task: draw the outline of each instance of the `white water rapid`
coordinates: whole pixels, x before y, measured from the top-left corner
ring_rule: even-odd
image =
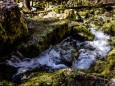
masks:
[[[98,31],[94,28],[89,29],[91,30],[91,31],[95,36],[94,40],[92,41],[86,41],[81,43],[77,42],[78,43],[76,44],[82,48],[79,49],[78,53],[79,51],[79,56],[77,60],[76,58],[76,60],[73,64],[72,68],[74,69],[78,69],[78,68],[82,69],[86,69],[90,68],[91,64],[98,58],[99,59],[104,59],[102,58],[106,57],[107,53],[111,50],[111,47],[108,43],[109,36],[105,34],[101,31]],[[81,46],[85,46],[83,47],[81,47]]]
[[[17,68],[18,68],[18,70],[17,74],[25,73],[25,72],[29,70],[29,71],[34,69],[36,68],[40,68],[45,66],[49,68],[49,70],[56,69],[64,68],[68,67],[67,61],[68,62],[71,63],[71,66],[68,66],[71,67],[74,69],[78,69],[78,68],[82,69],[86,69],[90,68],[91,64],[97,59],[101,59],[105,58],[108,52],[110,51],[111,47],[108,43],[109,36],[105,34],[101,31],[99,31],[94,28],[90,28],[91,32],[95,35],[95,37],[93,41],[88,41],[82,42],[74,39],[70,37],[69,37],[63,41],[61,43],[54,46],[52,46],[37,57],[31,59],[29,58],[19,59],[19,58],[15,56],[9,60],[7,61],[7,65],[8,64]],[[77,46],[77,50],[75,47],[73,46]],[[74,56],[73,54],[74,52]]]

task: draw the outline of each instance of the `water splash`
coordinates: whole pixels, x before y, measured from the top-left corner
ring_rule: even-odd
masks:
[[[71,67],[74,69],[78,69],[78,68],[82,69],[86,69],[90,68],[91,64],[97,59],[101,59],[105,57],[106,57],[107,53],[110,51],[111,47],[108,43],[109,36],[105,34],[101,31],[96,30],[96,29],[91,27],[90,29],[91,31],[95,36],[94,40],[92,41],[88,41],[82,42],[74,39],[70,37],[67,38],[61,42],[61,43],[54,46],[50,46],[50,48],[45,51],[40,55],[37,57],[31,59],[29,58],[19,59],[19,58],[15,56],[11,59],[7,61],[7,65],[8,64],[17,68],[18,68],[18,70],[17,74],[25,73],[26,71],[30,71],[37,68],[41,68],[45,66],[45,68],[51,71],[52,70],[58,69],[62,68]],[[68,63],[71,63],[71,65],[68,65]],[[76,45],[77,47],[75,47]],[[77,50],[78,47],[78,51]]]
[[[78,69],[78,68],[82,69],[86,69],[90,68],[91,65],[97,58],[102,59],[105,57],[106,57],[107,53],[111,50],[111,46],[109,45],[107,41],[108,41],[109,37],[109,36],[103,33],[103,31],[99,31],[94,28],[90,28],[91,32],[95,35],[95,37],[93,41],[86,41],[81,43],[81,45],[79,45],[79,43],[76,44],[79,46],[84,46],[80,49],[79,50],[79,56],[77,60],[76,58],[76,60],[73,64],[72,68],[74,69]]]
[[[37,57],[30,59],[31,58],[19,59],[19,57],[14,56],[14,57],[7,61],[7,65],[8,64],[17,68],[18,68],[18,70],[17,74],[25,73],[25,72],[29,70],[30,71],[36,68],[41,68],[43,65],[43,67],[45,66],[49,68],[51,71],[51,69],[53,70],[63,68],[65,68],[69,65],[66,63],[69,63],[75,60],[72,58],[76,58],[77,56],[77,54],[73,54],[75,55],[72,54],[77,52],[75,48],[70,44],[72,42],[68,42],[66,41],[70,39],[68,38],[66,39],[62,42],[59,44],[54,46],[50,46],[50,48],[45,51],[40,55]]]

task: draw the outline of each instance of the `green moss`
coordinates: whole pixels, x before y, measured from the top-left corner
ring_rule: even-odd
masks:
[[[59,7],[55,7],[54,9],[53,7],[53,11],[57,12],[55,13],[60,13],[60,8]]]
[[[8,37],[6,35],[5,29],[3,28],[1,22],[0,25],[0,41],[5,42],[6,41]]]
[[[104,22],[103,18],[97,15],[95,15],[95,16],[92,23],[96,26],[94,27],[101,28],[103,26]]]
[[[5,80],[1,80],[0,82],[0,86],[17,86],[13,83]]]
[[[78,12],[80,16],[84,16],[85,17],[88,12],[88,10],[84,11],[82,11]]]
[[[63,19],[68,19],[73,21],[76,20],[76,16],[77,16],[74,10],[72,9],[68,9],[64,10],[64,13],[62,15]]]
[[[10,21],[8,24],[7,29],[6,27],[7,31],[6,29],[6,34],[9,40],[9,43],[12,44],[18,39],[22,37],[27,36],[28,31],[27,24],[22,21],[18,22]]]
[[[47,19],[43,20],[44,19],[38,21],[38,20],[33,21],[35,20],[31,20],[28,26],[32,26],[30,27],[32,28],[34,32],[32,34],[30,38],[32,39],[28,40],[28,42],[22,45],[21,45],[18,47],[20,51],[24,51],[25,52],[21,52],[26,56],[29,57],[34,57],[36,56],[46,49],[52,44],[53,45],[62,41],[67,34],[69,34],[70,30],[70,27],[68,25],[68,21],[66,20],[59,20],[61,21],[57,20],[59,21],[53,19],[51,22],[51,19]],[[33,51],[30,50],[33,49]],[[28,55],[29,52],[29,56]]]
[[[92,83],[90,82],[95,82],[93,85],[95,86],[96,84],[100,84],[100,80],[105,80],[103,81],[107,82],[107,79],[103,79],[95,76],[88,73],[85,73],[80,70],[75,70],[73,71],[72,69],[66,68],[68,69],[61,69],[55,72],[51,73],[41,72],[43,73],[39,72],[33,73],[33,77],[31,78],[26,82],[21,84],[21,86],[34,86],[32,85],[36,86],[34,85],[41,86],[88,86]]]
[[[114,35],[115,33],[115,22],[113,21],[109,22],[111,23],[105,23],[101,29],[102,30],[106,33],[111,34],[109,35]]]
[[[115,63],[115,48],[113,48],[109,53],[107,57],[107,59],[102,61],[103,60],[97,60],[94,67],[93,68],[93,73],[99,76],[105,76],[106,78],[110,78],[115,77],[115,71],[114,73]]]
[[[3,22],[0,22],[0,53],[4,52],[5,50],[5,53],[10,51],[11,52],[13,48],[17,47],[15,46],[22,42],[22,39],[27,36],[28,32],[28,29],[26,24],[23,19],[22,20],[21,14],[19,10],[17,5],[13,4],[14,5],[9,8],[8,9],[8,5],[7,3],[4,9],[2,9],[3,11],[3,15],[4,13],[3,18],[5,18],[1,21]]]
[[[48,73],[42,72],[34,73],[34,74],[33,78],[29,79],[27,82],[22,84],[21,86],[30,86],[34,85],[41,86],[41,85],[48,86],[49,85],[56,86],[60,83],[61,75],[61,73],[65,70],[60,70],[58,71],[57,71],[53,73]]]
[[[91,33],[86,26],[81,26],[80,24],[79,26],[76,26],[73,28],[73,33],[75,33],[81,36],[81,39],[82,37],[85,38],[83,40],[86,40],[87,39],[87,40],[93,40],[94,37],[94,34]],[[74,37],[74,38],[77,38],[77,37]],[[82,39],[81,40],[82,40]]]
[[[51,26],[57,28],[57,32],[58,30],[57,34],[62,38],[62,37],[70,32],[70,29],[66,20],[63,20],[50,24]]]
[[[115,36],[111,36],[109,42],[114,48],[115,46]]]
[[[94,9],[94,13],[95,15],[102,14],[106,11],[102,8],[97,8],[99,9]]]
[[[55,72],[51,73],[42,72],[41,74],[41,72],[37,72],[33,74],[33,77],[26,82],[20,85],[23,86],[31,86],[35,85],[40,86],[50,86],[48,85],[53,86],[67,86],[65,85],[70,86],[70,84],[75,83],[77,82],[72,82],[76,80],[73,80],[77,77],[75,76],[79,77],[79,73],[78,75],[77,71],[74,71],[68,68],[69,69],[61,69]]]
[[[62,20],[60,21],[49,24],[52,26],[57,26],[60,25],[58,26],[63,25],[67,23],[66,20]]]

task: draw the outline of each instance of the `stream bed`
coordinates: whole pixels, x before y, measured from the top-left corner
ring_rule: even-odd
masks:
[[[13,77],[16,77],[14,76],[19,75],[28,71],[31,71],[35,69],[42,70],[40,69],[46,70],[50,72],[52,72],[58,69],[65,68],[69,67],[76,70],[77,69],[86,69],[90,68],[90,66],[94,63],[96,59],[102,59],[106,58],[107,53],[111,50],[111,46],[108,43],[109,37],[110,39],[109,35],[103,33],[103,31],[99,31],[92,27],[90,27],[90,31],[95,35],[95,37],[93,41],[87,41],[81,42],[83,41],[76,40],[71,37],[68,37],[65,39],[60,43],[56,45],[48,47],[50,48],[48,49],[40,54],[40,55],[34,58],[25,58],[25,57],[21,55],[24,58],[22,58],[15,56],[9,60],[7,60],[7,64],[17,68],[18,69],[17,72]]]

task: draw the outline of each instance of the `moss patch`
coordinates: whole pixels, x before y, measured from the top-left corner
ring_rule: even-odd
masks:
[[[9,5],[7,2],[6,5],[3,10],[4,18],[0,24],[0,53],[7,52],[13,51],[12,50],[12,48],[16,47],[16,45],[20,43],[21,40],[22,42],[22,38],[26,37],[28,33],[28,29],[26,24],[23,19],[22,20],[21,14],[19,10],[17,5],[15,3],[11,3],[12,6],[9,6]]]
[[[17,85],[13,83],[5,80],[0,80],[0,86],[15,86]]]
[[[51,73],[41,72],[43,73],[39,72],[33,73],[33,77],[26,82],[21,84],[21,86],[31,86],[35,85],[40,86],[81,86],[85,85],[86,86],[93,85],[95,86],[96,84],[101,85],[102,83],[100,81],[105,80],[103,79],[99,77],[97,77],[88,73],[81,72],[81,70],[73,71],[72,69],[66,68],[68,69],[61,69],[55,72]],[[106,78],[105,81],[103,84],[108,83],[107,82]]]
[[[102,30],[106,33],[110,34],[111,35],[115,35],[115,21],[111,21],[111,22],[108,23],[108,22],[104,24],[102,28],[100,29]]]
[[[115,78],[115,48],[113,48],[109,53],[106,60],[103,61],[101,60],[96,61],[95,65],[93,69],[94,74],[98,75],[99,76],[103,76],[107,78]]]
[[[33,34],[29,37],[31,38],[27,41],[28,42],[23,44],[18,47],[19,51],[25,51],[23,52],[22,52],[24,56],[31,57],[39,56],[37,55],[39,54],[46,49],[52,44],[53,45],[61,41],[66,37],[67,37],[68,34],[70,30],[70,27],[68,25],[68,21],[66,20],[62,20],[58,21],[53,19],[54,20],[48,19],[42,20],[42,19],[40,20],[27,20],[29,29],[31,34]],[[29,56],[28,54],[29,52]],[[32,50],[34,51],[31,51]]]
[[[88,29],[84,24],[84,26],[82,25],[78,25],[74,27],[73,28],[73,33],[77,33],[78,35],[78,36],[73,34],[74,39],[75,38],[78,38],[79,39],[79,35],[81,39],[80,40],[93,40],[94,36]]]
[[[3,28],[1,22],[0,25],[0,41],[4,43],[7,39],[8,37],[6,35],[5,29]]]

